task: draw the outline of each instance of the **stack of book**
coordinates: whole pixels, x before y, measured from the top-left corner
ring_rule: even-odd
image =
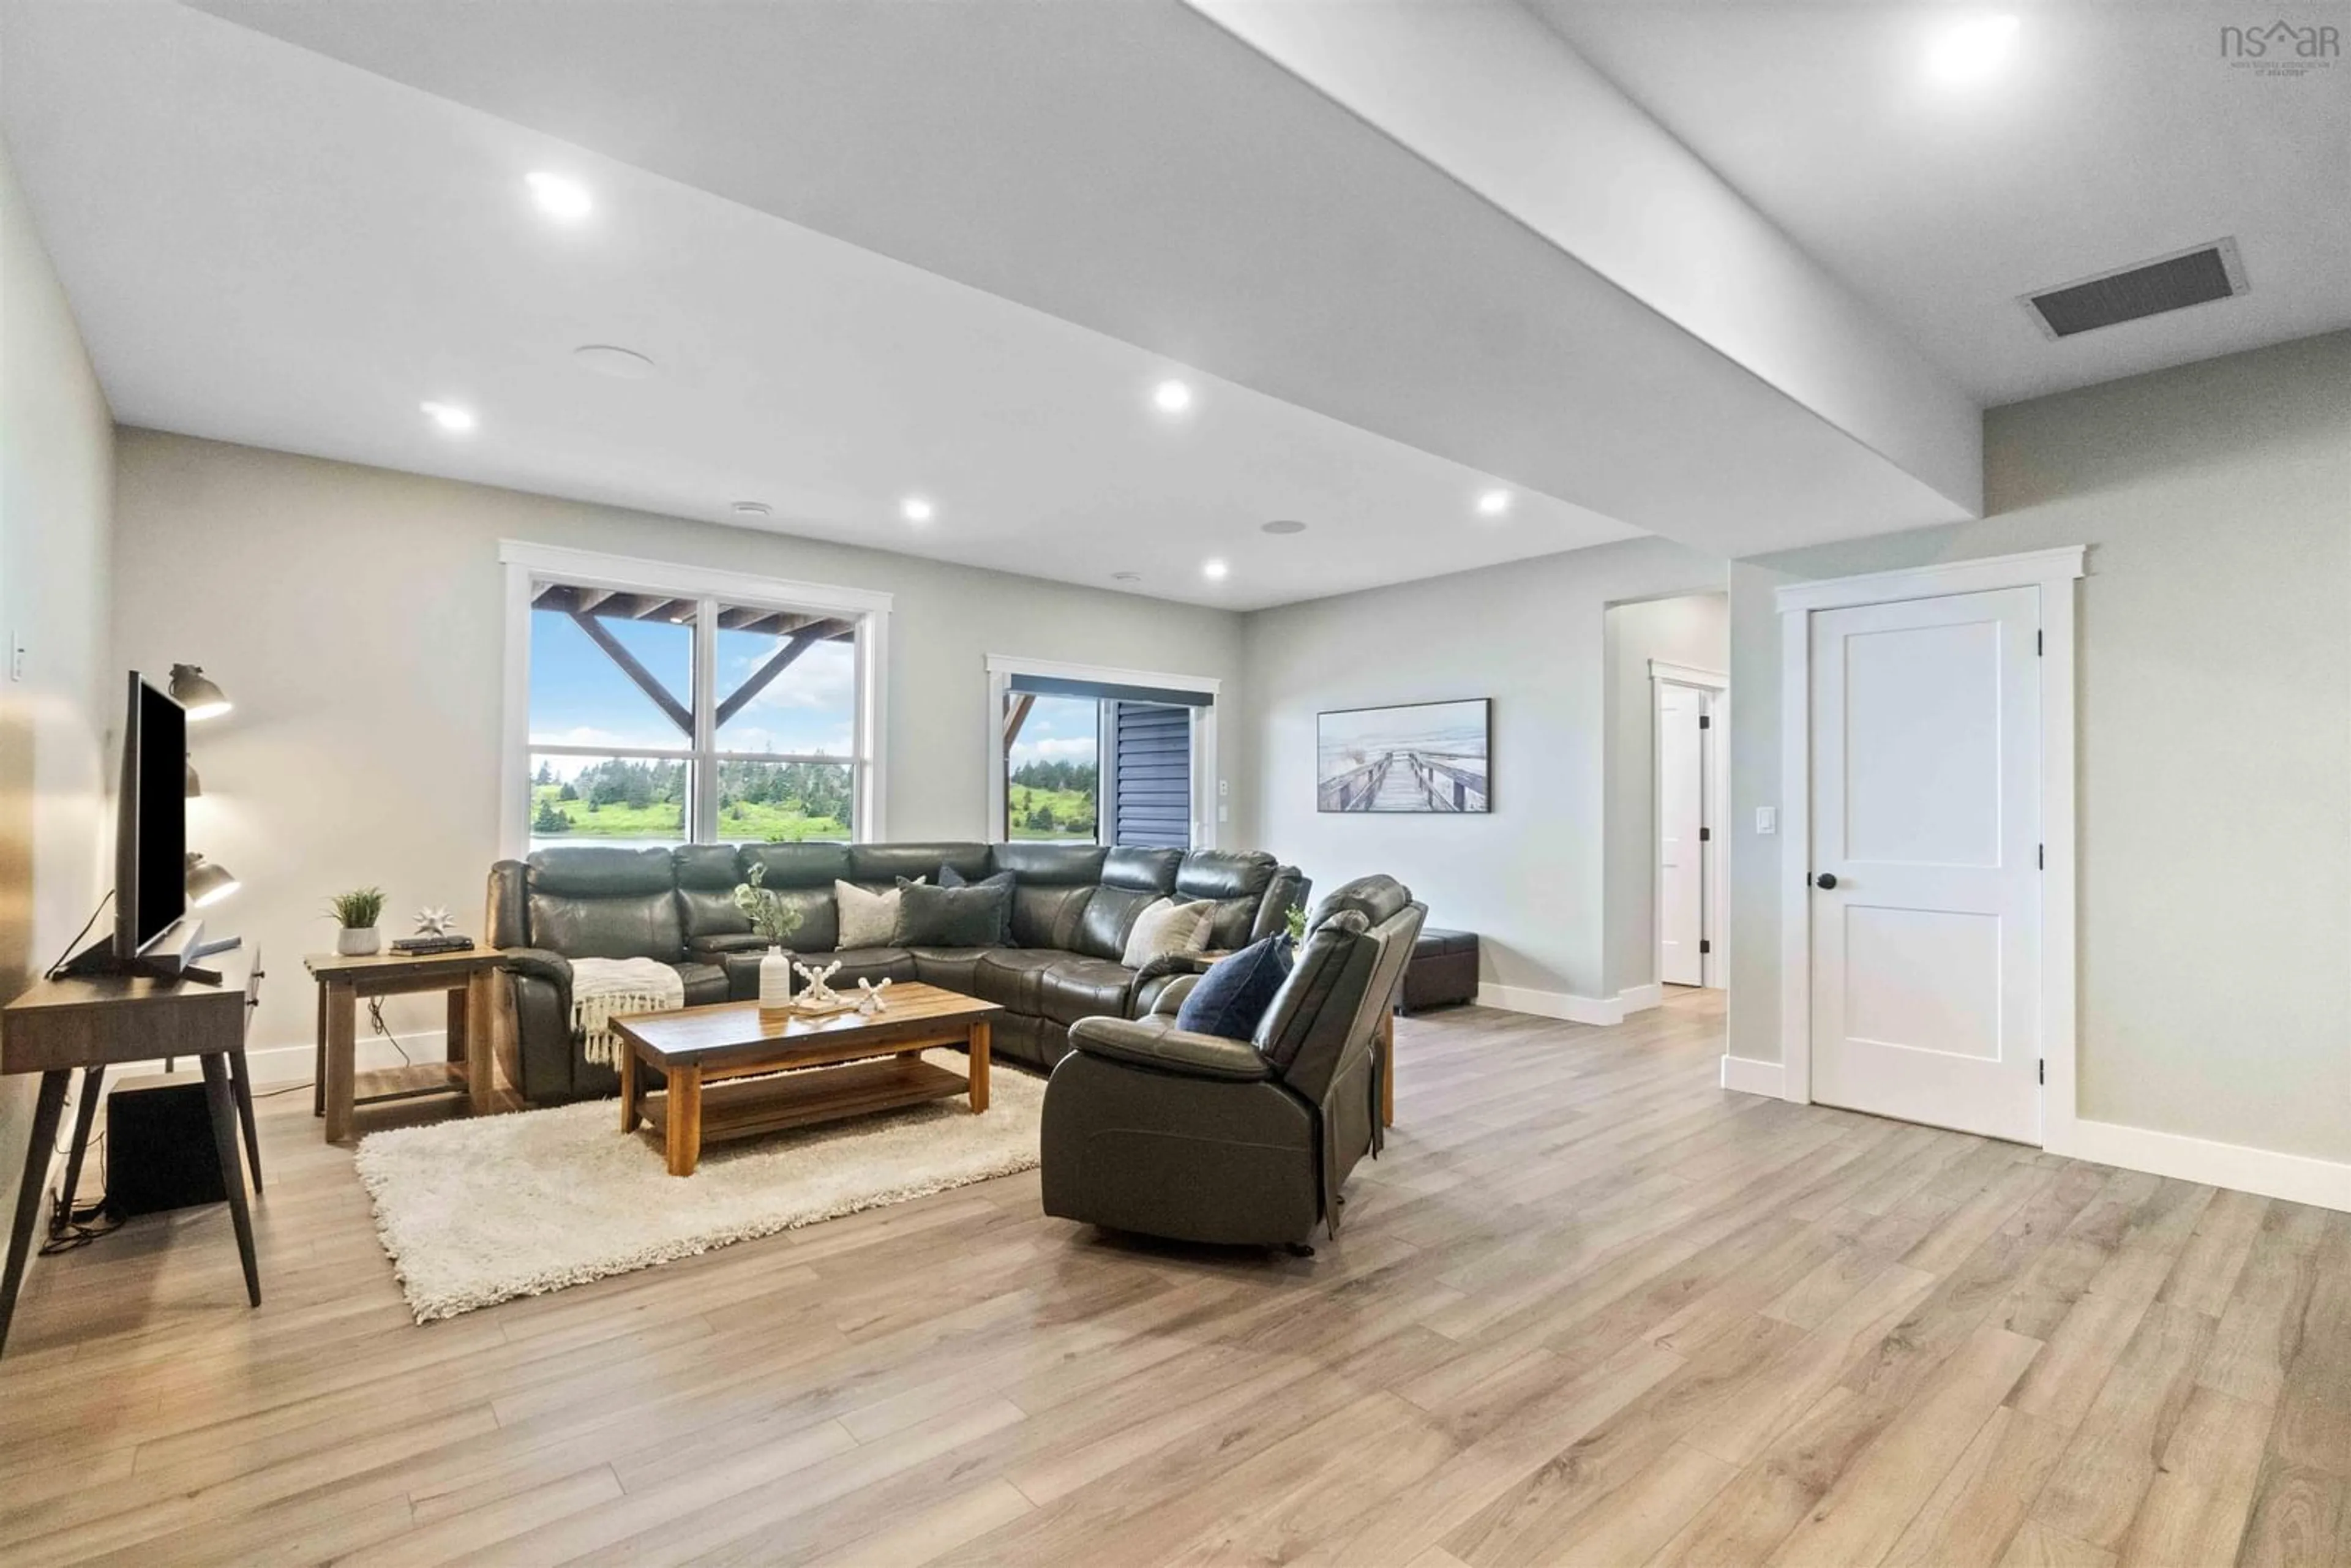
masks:
[[[462,935],[417,936],[393,940],[390,946],[393,952],[408,956],[427,956],[452,952],[471,950],[475,946],[473,939]]]

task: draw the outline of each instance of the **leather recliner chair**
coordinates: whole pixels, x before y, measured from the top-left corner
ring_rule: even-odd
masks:
[[[1179,1030],[1174,1016],[1196,978],[1177,978],[1142,1019],[1089,1019],[1071,1028],[1071,1052],[1056,1065],[1047,1087],[1041,1137],[1043,1208],[1048,1214],[1118,1229],[1199,1242],[1301,1246],[1321,1222],[1338,1234],[1341,1186],[1357,1162],[1384,1141],[1378,1099],[1387,1019],[1426,911],[1395,878],[1374,876],[1345,884],[1316,904],[1292,968],[1249,1041]]]

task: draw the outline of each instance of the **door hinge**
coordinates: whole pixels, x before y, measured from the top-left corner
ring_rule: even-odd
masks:
[[[1710,940],[1702,938],[1699,944],[1699,951],[1701,955],[1710,954],[1711,948]]]
[[[2043,641],[2044,634],[2041,630],[2036,630],[2036,656],[2043,656],[2044,653]]]
[[[1702,714],[1698,717],[1698,727],[1703,730],[1710,728],[1710,716]]]
[[[1698,834],[1700,842],[1710,841],[1711,834],[1710,827],[1701,826]]]
[[[2045,1085],[2045,1058],[2037,1061],[2037,1082]]]
[[[2045,844],[2036,844],[2036,868],[2045,870]]]

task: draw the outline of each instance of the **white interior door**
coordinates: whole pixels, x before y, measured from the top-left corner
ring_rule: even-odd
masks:
[[[1656,685],[1658,977],[1663,983],[1700,987],[1706,980],[1704,961],[1706,873],[1702,832],[1706,821],[1704,774],[1707,732],[1700,724],[1707,713],[1707,695],[1698,688],[1660,681]]]
[[[2027,1143],[2040,1143],[2038,1002],[2041,981],[2039,590],[2022,588],[1815,612],[1811,615],[1813,1097],[1823,1103]]]

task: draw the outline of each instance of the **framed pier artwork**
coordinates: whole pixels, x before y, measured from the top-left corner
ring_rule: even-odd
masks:
[[[1447,814],[1489,812],[1489,757],[1490,698],[1327,711],[1317,715],[1317,805],[1320,811]]]

